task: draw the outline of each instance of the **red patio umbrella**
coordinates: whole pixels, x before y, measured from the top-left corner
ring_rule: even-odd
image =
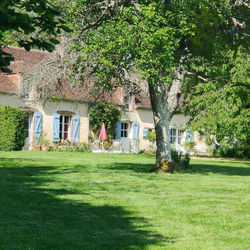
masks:
[[[105,125],[103,122],[99,136],[99,139],[102,141],[107,140],[107,136],[105,126]]]

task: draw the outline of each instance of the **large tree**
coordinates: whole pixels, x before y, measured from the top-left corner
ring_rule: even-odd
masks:
[[[169,117],[166,87],[170,88],[172,83],[180,76],[184,76],[188,69],[190,74],[197,74],[195,65],[199,65],[200,61],[204,60],[208,63],[218,57],[223,57],[223,53],[228,53],[241,45],[246,47],[247,35],[249,28],[248,18],[249,6],[246,2],[237,0],[188,0],[184,1],[170,0],[161,1],[121,0],[92,1],[86,0],[75,0],[70,7],[71,24],[75,31],[76,37],[74,41],[75,48],[82,53],[77,62],[77,66],[83,73],[87,67],[96,78],[99,85],[111,90],[114,77],[121,84],[126,84],[129,80],[129,74],[134,73],[139,75],[148,82],[150,96],[155,126],[157,151],[156,156],[157,168],[171,170],[172,162],[170,154],[169,133]]]
[[[170,155],[169,132],[169,120],[175,110],[175,105],[170,108],[167,101],[166,88],[170,91],[167,98],[172,103],[177,104],[181,89],[183,77],[191,79],[191,84],[187,82],[185,86],[192,95],[200,95],[195,92],[198,79],[203,81],[203,87],[207,88],[207,75],[201,69],[205,67],[208,72],[217,72],[218,76],[216,80],[219,84],[220,70],[226,76],[222,65],[227,63],[228,58],[235,58],[239,47],[247,53],[249,26],[249,6],[246,2],[239,0],[230,0],[226,1],[218,0],[164,0],[153,1],[131,0],[106,0],[102,1],[74,0],[62,4],[67,6],[65,20],[69,26],[74,31],[72,43],[67,42],[67,46],[76,51],[71,53],[66,49],[67,53],[62,56],[62,49],[56,58],[67,60],[68,66],[60,67],[59,75],[63,75],[60,69],[64,68],[66,73],[72,69],[77,70],[77,76],[89,78],[91,73],[91,79],[96,79],[96,85],[110,90],[118,85],[129,86],[129,91],[133,91],[136,80],[135,75],[147,80],[155,125],[157,150],[156,157],[157,167],[172,172],[172,160]],[[196,109],[192,114],[198,114],[203,109]],[[229,86],[227,81],[223,81],[224,86]],[[73,64],[70,57],[74,57]],[[231,68],[227,67],[229,72]],[[60,0],[56,1],[61,4]]]
[[[12,56],[3,50],[5,46],[13,43],[28,50],[33,47],[46,50],[51,51],[55,48],[55,44],[60,42],[56,39],[63,29],[64,30],[69,31],[68,27],[64,25],[65,22],[59,8],[52,3],[56,1],[40,0],[2,0],[0,3],[0,72],[10,72],[8,67],[11,60],[13,60]]]

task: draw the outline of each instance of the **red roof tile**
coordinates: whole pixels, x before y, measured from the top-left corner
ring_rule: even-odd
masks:
[[[13,72],[14,73],[27,73],[31,72],[34,66],[38,63],[42,61],[45,57],[49,55],[49,53],[44,51],[36,50],[33,49],[29,51],[27,51],[23,48],[19,48],[10,46],[4,48],[4,51],[10,54],[14,57],[14,61],[11,62],[10,68]]]
[[[10,75],[1,73],[0,76],[0,92],[7,93],[12,93],[17,94],[19,91],[19,76],[18,74],[14,74]]]

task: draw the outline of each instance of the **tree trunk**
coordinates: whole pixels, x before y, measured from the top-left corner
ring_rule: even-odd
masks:
[[[179,71],[176,72],[176,77],[177,77],[173,82],[169,92],[167,100],[168,102],[169,120],[171,120],[174,114],[179,107],[179,101],[181,97],[182,91],[182,81],[184,77],[184,72],[181,72],[179,68]]]
[[[156,169],[160,171],[167,172],[174,172],[174,166],[171,158],[170,147],[169,124],[169,118],[168,105],[165,87],[164,84],[153,84],[149,83],[149,90],[154,121],[156,134],[156,148],[157,146],[156,155]]]

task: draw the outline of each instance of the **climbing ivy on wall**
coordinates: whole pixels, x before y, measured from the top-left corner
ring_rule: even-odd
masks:
[[[102,102],[100,103],[96,103],[91,106],[89,112],[90,125],[95,135],[98,136],[99,133],[102,125],[104,123],[106,128],[107,134],[113,136],[115,132],[115,126],[116,122],[120,119],[121,115],[121,112],[114,104],[106,102]]]

